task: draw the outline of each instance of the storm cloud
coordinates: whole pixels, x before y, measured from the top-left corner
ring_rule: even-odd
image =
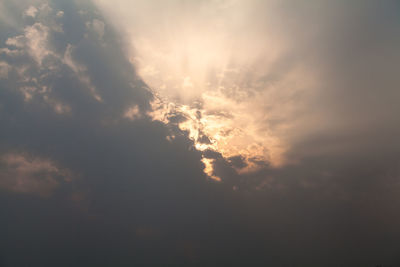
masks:
[[[0,6],[0,266],[230,266],[234,265],[283,266],[367,266],[400,264],[399,164],[400,152],[399,127],[400,5],[395,1],[335,1],[242,1],[114,1],[112,6],[104,1],[4,1]],[[171,36],[186,43],[186,62],[183,69],[169,69],[171,47],[177,61],[181,61],[180,46],[176,47]],[[197,37],[212,36],[215,46],[192,46],[197,41],[190,31],[193,26],[199,28]],[[214,131],[219,125],[204,126],[207,120],[230,128],[215,139]],[[213,59],[226,48],[221,61]],[[159,52],[163,60],[146,53]],[[204,51],[204,57],[194,56],[189,55]],[[163,79],[177,72],[182,76]],[[165,43],[165,50],[157,51]],[[230,141],[216,146],[216,142]]]

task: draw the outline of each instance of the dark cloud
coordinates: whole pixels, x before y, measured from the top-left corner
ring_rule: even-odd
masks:
[[[260,168],[252,172],[240,172],[247,165],[241,155],[227,159],[216,151],[197,152],[187,132],[179,130],[176,123],[186,119],[180,114],[171,114],[171,124],[153,121],[147,116],[153,96],[124,54],[124,40],[89,2],[54,1],[47,5],[42,1],[6,1],[0,4],[11,16],[0,13],[0,41],[1,47],[0,64],[0,266],[138,266],[145,265],[204,266],[261,265],[356,266],[392,265],[399,264],[399,157],[397,105],[398,96],[396,68],[397,60],[398,4],[390,3],[360,9],[350,4],[331,5],[329,11],[341,17],[318,17],[306,21],[311,4],[286,7],[294,25],[301,21],[310,25],[321,20],[331,20],[329,33],[315,36],[315,41],[324,39],[326,46],[310,47],[315,57],[308,58],[314,66],[321,66],[322,77],[326,78],[326,87],[310,106],[310,110],[323,113],[322,126],[298,131],[288,136],[294,145],[288,154],[294,163],[276,169],[258,158],[250,160]],[[214,174],[222,179],[221,183],[209,181],[203,171],[202,156],[213,160]],[[32,5],[38,9],[36,17],[22,15]],[[128,118],[124,115],[132,106],[139,115]],[[326,58],[327,64],[323,64],[319,55],[336,55]],[[21,44],[14,42],[19,35]]]

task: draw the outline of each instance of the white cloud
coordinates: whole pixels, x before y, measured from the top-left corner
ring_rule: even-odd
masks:
[[[36,62],[40,66],[42,66],[43,60],[48,56],[56,56],[54,52],[53,53],[49,47],[48,38],[50,29],[46,26],[41,23],[36,23],[31,26],[24,27],[24,34],[8,38],[5,44],[11,47],[15,47],[17,49],[11,50],[8,48],[2,48],[1,52],[5,53],[9,55],[15,55],[25,53],[29,54]]]
[[[140,111],[138,106],[136,105],[133,106],[128,109],[127,110],[124,114],[124,117],[130,119],[130,120],[134,120],[141,117]]]
[[[50,56],[61,61],[61,57],[54,52],[50,44],[49,40],[49,36],[52,31],[57,32],[62,32],[62,26],[50,17],[51,18],[42,22],[37,22],[32,25],[26,26],[23,30],[23,34],[16,36],[11,37],[7,39],[5,43],[10,47],[0,48],[0,53],[3,53],[9,56],[15,56],[24,54],[28,54],[40,67],[45,67],[50,68],[53,66],[43,66],[43,62],[46,58],[46,57]],[[44,8],[46,11],[46,7],[42,7],[40,13]]]
[[[36,17],[38,10],[36,7],[32,6],[30,6],[26,11],[25,9],[24,15],[27,16],[34,18]]]
[[[40,23],[35,23],[34,25],[26,27],[24,31],[25,31],[25,35],[27,42],[27,46],[29,53],[33,59],[37,62],[40,67],[45,57],[51,55],[55,54],[50,50],[48,46],[48,42],[49,28]]]
[[[56,16],[60,18],[64,16],[64,12],[62,11],[58,11],[60,12],[57,12]]]
[[[25,37],[24,35],[20,35],[18,36],[12,37],[7,39],[6,41],[6,45],[11,46],[18,48],[23,48],[25,45]]]

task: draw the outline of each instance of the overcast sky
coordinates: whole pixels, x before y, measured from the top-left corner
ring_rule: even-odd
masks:
[[[0,266],[387,266],[400,265],[400,87],[400,5],[398,1],[315,1],[207,0],[201,1],[113,0],[0,0]]]

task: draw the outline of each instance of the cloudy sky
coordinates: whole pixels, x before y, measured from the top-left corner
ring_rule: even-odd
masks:
[[[400,265],[400,5],[398,1],[361,1],[196,0],[0,0],[0,266],[392,266]]]

